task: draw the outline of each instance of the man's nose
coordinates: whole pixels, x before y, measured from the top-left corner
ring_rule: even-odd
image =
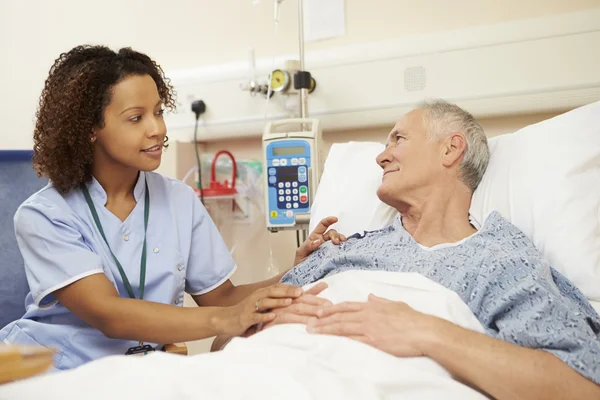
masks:
[[[385,146],[387,147],[376,157],[376,161],[381,168],[385,168],[385,165],[391,161],[390,158],[391,151],[390,153],[389,147]]]

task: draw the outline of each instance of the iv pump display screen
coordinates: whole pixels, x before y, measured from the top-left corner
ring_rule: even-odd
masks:
[[[279,156],[294,155],[302,154],[306,153],[304,147],[274,147],[272,150],[274,156]]]

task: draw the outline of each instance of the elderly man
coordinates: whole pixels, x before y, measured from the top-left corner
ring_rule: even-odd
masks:
[[[282,277],[282,283],[303,286],[340,272],[359,269],[416,272],[456,292],[468,306],[486,330],[487,335],[464,329],[448,321],[415,311],[406,304],[370,296],[368,302],[330,305],[296,304],[280,311],[280,322],[305,322],[310,333],[346,336],[366,343],[398,357],[424,356],[433,359],[449,371],[459,380],[497,399],[534,398],[600,398],[600,319],[581,293],[549,265],[522,232],[494,211],[477,230],[468,219],[471,198],[487,167],[489,156],[486,138],[482,128],[471,115],[455,105],[440,100],[418,107],[399,120],[389,135],[386,148],[376,159],[384,174],[377,194],[382,201],[398,210],[400,215],[392,225],[377,231],[340,239],[334,230],[325,235],[324,240],[332,239]],[[321,286],[311,292],[317,294]]]

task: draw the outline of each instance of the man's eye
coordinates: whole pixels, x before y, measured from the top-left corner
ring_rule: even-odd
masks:
[[[139,122],[141,120],[141,116],[137,115],[139,116],[133,116],[129,118],[129,121],[134,122]]]

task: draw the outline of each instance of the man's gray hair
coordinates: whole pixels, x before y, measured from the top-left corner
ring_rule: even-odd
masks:
[[[443,100],[432,100],[421,103],[417,108],[424,110],[424,119],[430,138],[439,140],[444,138],[454,132],[462,133],[466,137],[467,144],[461,165],[460,179],[474,192],[481,181],[488,165],[490,155],[486,136],[482,127],[472,115],[456,105]]]

